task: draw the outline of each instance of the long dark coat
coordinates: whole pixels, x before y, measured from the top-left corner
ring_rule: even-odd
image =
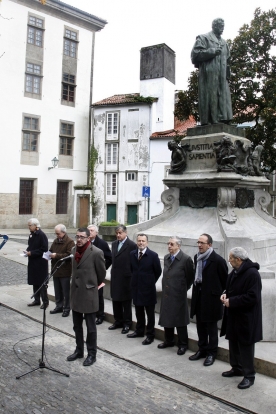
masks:
[[[202,322],[214,322],[219,320],[222,318],[223,308],[220,298],[221,294],[225,290],[228,273],[228,268],[225,260],[214,251],[213,251],[207,260],[202,272],[201,297],[201,318]],[[196,308],[199,291],[198,285],[193,285],[191,305],[191,319],[196,313]],[[196,254],[194,258],[195,269],[197,265]]]
[[[28,241],[28,246],[26,250],[31,252],[31,254],[28,258],[28,285],[41,285],[48,276],[48,261],[42,258],[43,253],[48,251],[48,239],[44,232],[40,228],[34,232],[30,234]]]
[[[167,254],[164,258],[164,266],[162,284],[162,293],[159,325],[170,328],[171,327],[178,327],[187,326],[190,322],[188,310],[187,292],[193,283],[194,275],[194,268],[192,259],[181,250],[180,250],[171,264],[170,254]]]
[[[162,272],[160,261],[158,255],[154,252],[148,248],[147,248],[145,252],[140,260],[138,260],[138,248],[130,253],[131,272],[132,274],[131,283],[132,297],[134,305],[139,306],[146,306],[155,305],[157,301],[156,298],[156,287],[155,285]]]
[[[93,244],[95,246],[103,251],[104,255],[106,270],[111,266],[112,262],[112,256],[111,251],[107,242],[96,235]]]
[[[227,79],[230,74],[230,70],[228,66],[228,62],[230,58],[229,48],[224,39],[218,40],[213,31],[205,34],[197,36],[196,41],[193,47],[191,55],[192,62],[199,70],[198,85],[199,83],[199,112],[201,124],[215,123],[232,119],[232,107],[230,91]],[[216,56],[215,51],[220,44],[222,47],[221,54]]]
[[[137,245],[131,240],[128,237],[123,244],[123,245],[118,253],[118,240],[112,242],[112,257],[111,280],[111,296],[112,300],[117,301],[124,301],[132,299],[131,290],[131,277],[130,256],[130,252],[136,249]]]
[[[71,253],[72,248],[76,245],[75,244],[74,240],[70,238],[66,233],[64,236],[61,241],[57,238],[54,240],[49,250],[53,253],[56,253],[56,257],[51,260],[51,268],[53,269],[56,264],[59,260],[69,256]],[[70,260],[66,260],[54,274],[53,277],[69,277],[70,279],[72,272],[72,265]]]
[[[71,309],[80,313],[92,313],[97,312],[99,308],[98,287],[104,280],[106,275],[104,256],[101,250],[94,246],[90,246],[85,251],[79,263],[78,264],[73,256],[72,261],[71,299]],[[72,250],[72,253],[75,257],[76,249],[76,245]]]
[[[233,270],[228,277],[226,287],[226,294],[229,299],[229,307],[225,307],[225,308],[221,332],[221,336],[225,335],[226,339],[230,340],[237,341],[244,345],[251,345],[263,339],[262,332],[262,304],[261,295],[262,285],[260,275],[258,271],[259,267],[258,263],[254,263],[248,259],[243,262],[242,268],[238,269],[237,273]]]

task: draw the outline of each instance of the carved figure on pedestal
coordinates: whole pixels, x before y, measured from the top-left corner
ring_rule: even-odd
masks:
[[[233,171],[233,164],[236,158],[235,153],[235,148],[230,138],[226,136],[224,136],[220,141],[214,142],[214,151],[216,154],[217,163],[218,167],[217,172],[223,171]]]
[[[236,140],[234,145],[235,149],[235,154],[236,158],[233,166],[236,172],[237,173],[243,175],[247,175],[249,171],[248,160],[250,156],[251,152],[251,146],[249,145],[244,145],[244,143],[240,140]]]
[[[174,141],[169,141],[168,144],[168,149],[172,151],[171,158],[171,163],[170,167],[169,174],[179,174],[183,172],[186,168],[186,164],[187,152],[189,145],[181,146]]]
[[[232,109],[231,96],[228,81],[230,74],[229,60],[230,56],[229,48],[225,40],[221,38],[224,28],[224,19],[218,18],[212,22],[212,32],[197,36],[196,40],[191,53],[191,58],[192,62],[199,71],[198,85],[199,93],[199,113],[201,125],[224,123],[229,123],[233,116]]]
[[[255,175],[258,176],[262,176],[263,174],[261,170],[260,169],[260,162],[261,154],[263,150],[263,146],[261,145],[257,145],[259,146],[256,146],[252,154],[251,159],[252,157],[252,162]]]

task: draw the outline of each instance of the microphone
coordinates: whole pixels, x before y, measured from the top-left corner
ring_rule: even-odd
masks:
[[[69,260],[75,256],[72,254],[64,258],[59,260],[60,261],[65,261]]]

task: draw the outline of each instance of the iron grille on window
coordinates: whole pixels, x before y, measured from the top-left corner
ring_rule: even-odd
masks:
[[[67,214],[68,206],[68,189],[69,183],[67,182],[57,182],[57,187],[56,206],[56,214]]]
[[[19,204],[19,214],[32,214],[32,209],[33,189],[33,180],[20,180]]]

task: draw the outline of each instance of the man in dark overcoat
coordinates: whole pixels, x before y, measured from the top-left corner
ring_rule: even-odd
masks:
[[[90,241],[93,245],[102,250],[104,255],[106,271],[111,265],[112,263],[112,256],[111,251],[107,242],[99,237],[98,234],[98,228],[96,225],[92,224],[88,226],[88,230],[90,231]],[[103,293],[104,287],[102,287],[98,290],[99,300],[99,309],[96,315],[96,325],[102,324],[102,323],[104,319],[104,298]]]
[[[164,266],[162,284],[162,293],[160,314],[159,325],[164,326],[165,337],[165,341],[159,344],[157,348],[162,349],[174,346],[174,328],[176,327],[178,338],[178,355],[184,355],[188,347],[188,333],[187,326],[190,322],[188,310],[187,292],[192,284],[194,276],[194,270],[192,258],[181,250],[181,239],[176,236],[172,236],[169,240],[168,245],[169,254],[164,257]]]
[[[229,255],[229,261],[233,269],[229,275],[227,281],[225,293],[221,296],[221,300],[225,308],[221,332],[221,336],[225,335],[229,342],[229,349],[231,370],[222,373],[222,377],[244,376],[243,380],[238,384],[238,389],[246,389],[253,385],[255,380],[254,357],[254,353],[255,343],[262,340],[262,307],[261,294],[262,286],[258,263],[254,263],[249,259],[248,254],[242,247],[237,247],[230,250]]]
[[[71,260],[66,260],[62,264],[53,275],[53,279],[55,294],[55,299],[56,307],[50,311],[50,314],[62,313],[62,317],[68,317],[70,313],[70,284],[72,269]],[[56,265],[59,260],[64,258],[70,256],[71,251],[75,244],[73,239],[70,238],[66,232],[66,226],[62,224],[58,224],[55,228],[56,237],[53,242],[49,250],[51,253],[51,264],[52,272]]]
[[[131,284],[133,304],[135,305],[135,310],[137,322],[135,331],[127,336],[129,338],[144,337],[146,320],[145,319],[145,311],[147,316],[146,339],[141,343],[144,345],[149,345],[154,341],[155,333],[155,305],[157,301],[156,296],[156,287],[155,285],[162,272],[160,261],[158,255],[153,251],[148,248],[148,236],[145,234],[137,234],[137,247],[139,248],[130,253],[131,272],[132,272]]]
[[[203,233],[198,240],[198,253],[194,256],[195,270],[195,278],[192,291],[191,310],[191,318],[196,315],[197,330],[198,336],[198,351],[193,355],[189,357],[189,360],[194,361],[205,357],[204,366],[209,366],[213,364],[217,355],[218,341],[218,330],[217,323],[222,317],[223,309],[220,297],[225,288],[228,274],[228,268],[225,260],[214,251],[212,247],[212,238],[209,234]]]
[[[88,353],[87,357],[83,363],[84,366],[92,365],[96,360],[97,342],[96,313],[99,307],[98,290],[98,286],[102,283],[105,278],[106,272],[103,252],[99,249],[91,244],[89,238],[90,234],[88,228],[81,228],[77,230],[76,239],[76,245],[72,250],[73,257],[72,262],[71,300],[71,304],[73,319],[73,328],[75,332],[76,342],[76,348],[73,354],[67,357],[67,361],[73,361],[78,358],[82,358],[84,353],[83,322],[85,318],[87,329],[86,344]]]
[[[48,277],[48,261],[42,257],[44,252],[48,252],[48,239],[44,232],[41,230],[39,221],[35,218],[31,218],[28,222],[28,226],[30,231],[28,242],[28,246],[25,253],[28,257],[28,284],[33,286],[33,294],[37,291],[43,283]],[[34,296],[34,301],[28,304],[28,306],[40,306],[40,296],[42,301],[41,309],[47,308],[49,304],[49,300],[47,294],[47,287],[43,285],[39,292]]]
[[[112,257],[111,280],[111,295],[113,307],[113,311],[115,322],[107,329],[112,330],[122,327],[121,334],[128,334],[132,322],[132,306],[131,302],[132,298],[131,291],[131,277],[130,254],[131,251],[136,249],[136,244],[127,237],[127,230],[124,225],[120,224],[115,229],[117,240],[112,243]]]

